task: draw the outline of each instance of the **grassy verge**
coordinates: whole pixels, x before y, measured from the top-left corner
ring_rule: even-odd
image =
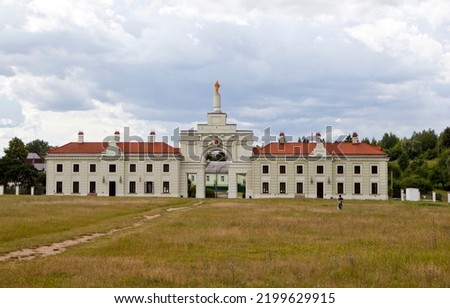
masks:
[[[446,205],[438,206],[392,202],[346,201],[343,211],[337,211],[333,200],[211,200],[185,211],[165,212],[164,208],[185,204],[187,199],[77,199],[56,198],[39,205],[43,207],[62,207],[53,217],[67,222],[65,217],[80,216],[78,224],[65,230],[55,231],[54,237],[64,237],[69,233],[88,228],[93,231],[130,223],[137,213],[162,213],[160,217],[138,227],[71,248],[60,255],[27,261],[0,263],[0,287],[450,287],[450,207]],[[93,208],[101,208],[97,215],[86,215],[92,219],[87,226],[82,223],[86,218],[77,211],[94,211]],[[15,209],[34,223],[27,203]],[[46,237],[40,228],[47,214],[36,220],[37,238]],[[4,210],[0,210],[2,224]],[[80,200],[87,204],[77,205]],[[64,206],[59,202],[68,202]]]
[[[159,211],[167,207],[182,204],[193,203],[193,200],[183,199],[154,199],[130,198],[66,197],[40,196],[6,196],[0,196],[0,254],[18,249],[35,247],[95,232],[102,232],[130,225],[138,216]]]

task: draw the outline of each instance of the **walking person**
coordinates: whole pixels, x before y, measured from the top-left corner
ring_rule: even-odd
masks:
[[[339,210],[342,210],[343,206],[343,200],[344,200],[340,194],[339,196],[337,206]]]

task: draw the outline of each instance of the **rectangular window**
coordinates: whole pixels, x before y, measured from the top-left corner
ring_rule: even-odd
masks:
[[[57,164],[56,167],[56,171],[59,172],[63,172],[63,164]]]
[[[338,183],[337,184],[337,194],[344,194],[344,183],[340,182]]]
[[[116,165],[114,164],[110,164],[109,167],[109,172],[111,173],[115,173],[116,171]]]
[[[80,167],[79,164],[74,164],[73,167],[73,171],[74,173],[78,173],[80,168],[78,167]]]
[[[263,182],[262,185],[262,193],[268,194],[269,192],[269,183],[267,182]]]
[[[96,164],[90,164],[90,165],[89,169],[91,173],[92,173],[96,172]]]
[[[354,194],[358,195],[361,194],[361,183],[354,183]]]
[[[324,172],[324,166],[322,165],[318,165],[316,171],[317,169],[317,174],[323,174]]]
[[[164,181],[166,182],[163,182],[163,193],[170,193],[170,183],[168,181]]]
[[[303,165],[297,165],[296,168],[296,173],[299,174],[303,174]]]
[[[372,183],[371,186],[371,194],[378,194],[378,183]]]
[[[225,176],[221,176],[221,182],[225,182]]]
[[[146,172],[150,173],[153,172],[153,164],[147,164],[146,167]]]
[[[210,180],[210,176],[208,174],[206,177],[206,181],[209,182]]]
[[[280,165],[279,168],[279,173],[282,174],[286,174],[286,165]]]
[[[130,181],[129,184],[129,193],[133,193],[132,194],[136,193],[136,182],[134,181]]]
[[[80,182],[76,181],[74,182],[73,183],[73,192],[74,194],[78,194],[80,193],[79,188],[79,183]]]
[[[263,165],[262,168],[262,173],[264,174],[268,174],[269,172],[269,165]]]
[[[152,182],[145,182],[144,185],[144,192],[147,194],[153,194],[154,192],[154,183]]]
[[[89,184],[89,193],[93,194],[96,193],[96,183],[95,181],[91,181]]]
[[[57,182],[56,183],[56,193],[63,193],[63,182],[59,181]]]
[[[338,165],[337,168],[337,174],[344,174],[344,166],[342,165]]]
[[[303,182],[297,182],[296,185],[296,192],[297,194],[301,194],[305,193],[303,191]]]
[[[168,164],[163,164],[163,172],[169,172],[170,169],[170,165]]]
[[[279,187],[280,185],[280,194],[286,194],[286,183],[284,182],[280,182]]]
[[[376,165],[372,165],[371,168],[371,174],[378,174],[378,166]]]
[[[359,165],[355,165],[354,168],[354,174],[361,174],[361,166]]]
[[[130,172],[136,172],[136,164],[130,164]]]

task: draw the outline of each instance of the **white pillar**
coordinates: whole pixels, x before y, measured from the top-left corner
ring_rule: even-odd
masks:
[[[436,192],[432,192],[432,198],[433,202],[436,202]]]
[[[29,194],[34,195],[34,189],[35,189],[33,185],[31,188],[31,193]]]
[[[4,185],[0,185],[0,195],[3,195],[4,193]]]
[[[15,194],[18,195],[19,195],[19,187],[17,184],[15,187]]]
[[[197,179],[196,194],[196,198],[201,199],[205,198],[206,194],[205,185],[205,166],[203,165],[199,170],[197,174]]]
[[[216,113],[221,113],[221,96],[219,95],[215,95],[213,98],[213,112]]]
[[[450,193],[448,193],[448,203],[450,203]]]
[[[401,201],[405,201],[405,193],[403,189],[401,191]]]

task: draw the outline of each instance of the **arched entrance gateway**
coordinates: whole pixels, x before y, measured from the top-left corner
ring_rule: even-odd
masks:
[[[232,198],[245,197],[246,176],[251,168],[250,158],[252,154],[253,140],[253,130],[237,130],[236,124],[227,124],[227,114],[221,111],[221,97],[219,93],[220,84],[216,81],[213,99],[213,111],[207,114],[207,124],[197,124],[197,129],[184,130],[180,131],[180,141],[181,151],[184,155],[184,161],[181,167],[181,173],[186,175],[181,178],[187,179],[185,183],[181,183],[181,191],[185,191],[187,196],[194,196],[198,198],[203,198],[209,196],[228,197]]]

